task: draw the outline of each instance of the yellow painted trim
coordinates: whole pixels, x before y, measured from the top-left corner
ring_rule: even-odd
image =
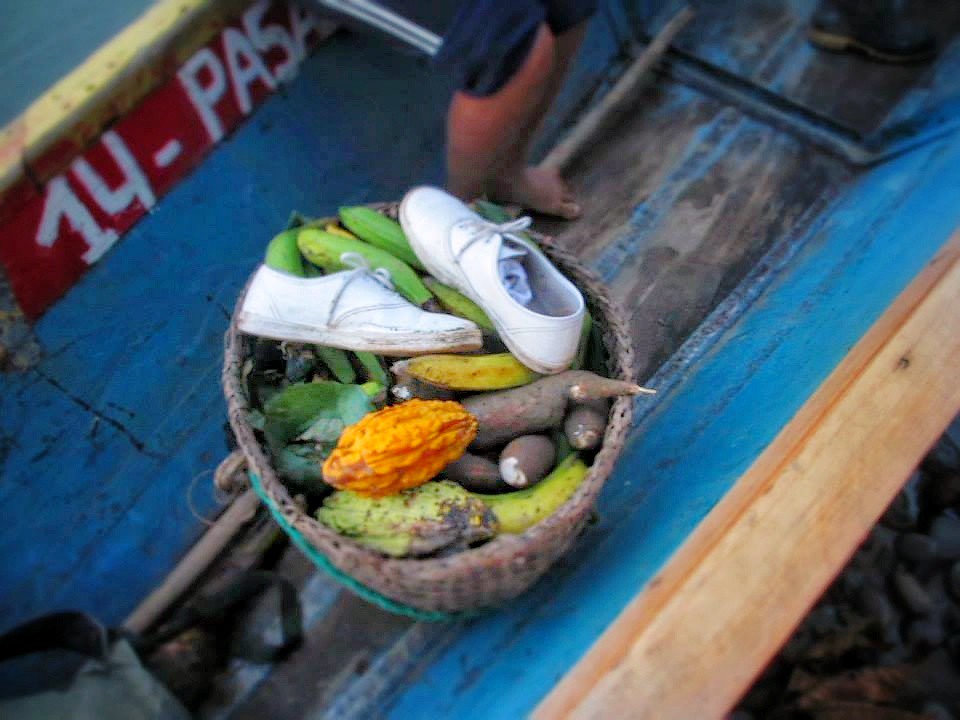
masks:
[[[252,0],[161,0],[139,18],[120,32],[34,102],[23,114],[0,131],[0,204],[6,192],[25,175],[25,165],[30,166],[56,143],[66,140],[81,150],[100,135],[105,126],[131,109],[197,49],[206,43],[250,4]],[[33,179],[43,181],[60,169],[42,168]]]

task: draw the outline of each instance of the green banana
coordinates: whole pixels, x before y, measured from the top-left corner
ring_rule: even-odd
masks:
[[[437,298],[442,306],[446,311],[458,316],[472,321],[484,330],[491,332],[496,332],[493,323],[486,314],[478,305],[455,289],[438,281],[432,277],[423,277],[424,284]]]
[[[370,208],[362,206],[340,207],[339,212],[340,220],[345,227],[362,240],[390,253],[418,270],[425,271],[425,268],[412,249],[399,223]]]
[[[559,463],[549,475],[535,485],[520,491],[496,495],[471,493],[473,498],[480,500],[488,506],[499,522],[500,532],[510,534],[519,534],[553,514],[570,498],[586,477],[589,467],[574,453],[569,455]]]
[[[478,199],[474,201],[474,207],[477,213],[487,220],[496,223],[504,223],[516,219],[507,212],[505,208],[488,200]]]
[[[390,380],[380,361],[374,353],[363,351],[358,351],[354,353],[356,357],[366,373],[368,380],[376,382],[386,387],[390,386]]]
[[[497,528],[496,519],[486,505],[455,483],[448,481],[433,481],[394,495],[375,499],[365,497],[351,491],[339,490],[327,497],[317,512],[317,520],[335,531],[384,554],[397,557],[425,555],[450,546],[465,548],[469,545],[493,537]]]
[[[305,276],[304,268],[297,242],[297,230],[287,230],[275,236],[268,245],[265,254],[264,264],[273,269],[285,272],[301,277]]]
[[[474,208],[478,214],[485,219],[493,223],[502,224],[517,219],[501,206],[495,203],[481,199],[473,201]],[[516,235],[529,242],[531,246],[539,251],[540,249],[529,234],[525,232],[517,232]]]
[[[317,345],[316,349],[318,356],[331,372],[338,381],[345,384],[351,384],[355,382],[356,378],[356,374],[345,351],[337,348],[321,346]]]
[[[379,382],[371,380],[360,385],[359,386],[368,397],[375,408],[379,409],[386,405],[387,397],[387,387]]]
[[[326,272],[334,272],[348,268],[341,260],[344,253],[356,253],[365,258],[372,268],[384,268],[389,272],[393,283],[399,293],[416,305],[422,306],[433,297],[414,270],[408,265],[388,252],[360,240],[356,240],[333,234],[314,228],[306,228],[299,231],[297,242],[300,251],[310,262],[321,267]]]

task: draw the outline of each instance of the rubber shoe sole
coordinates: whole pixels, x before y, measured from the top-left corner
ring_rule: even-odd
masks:
[[[396,334],[378,337],[360,334],[356,331],[319,330],[313,326],[284,322],[249,313],[241,312],[238,316],[238,328],[244,333],[276,340],[317,344],[354,351],[368,351],[376,354],[400,357],[439,352],[464,352],[477,350],[482,347],[482,337],[479,330],[463,330],[409,334]]]

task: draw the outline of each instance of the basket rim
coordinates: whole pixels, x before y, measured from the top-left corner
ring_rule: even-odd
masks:
[[[335,549],[344,544],[380,568],[401,571],[415,569],[422,578],[434,568],[439,575],[445,573],[451,563],[494,560],[503,556],[515,556],[527,546],[535,545],[559,525],[574,524],[578,517],[592,510],[594,498],[598,495],[623,449],[625,428],[629,429],[634,399],[627,397],[616,398],[611,407],[610,418],[622,418],[620,423],[609,422],[602,441],[587,475],[572,496],[556,511],[521,534],[501,534],[477,547],[465,549],[446,557],[413,557],[397,558],[384,555],[328,528],[311,515],[295,506],[286,485],[279,478],[266,451],[257,440],[246,414],[251,408],[241,382],[243,334],[237,327],[237,317],[250,280],[238,296],[225,339],[225,352],[222,379],[231,427],[252,471],[258,474],[265,491],[278,506],[286,507],[297,514],[297,520],[307,524],[316,535],[326,538]],[[602,280],[550,236],[531,230],[526,230],[554,262],[563,266],[564,274],[580,276],[572,280],[581,291],[597,322],[597,308],[602,305],[601,321],[612,367],[610,376],[634,382],[633,353],[623,321],[623,309],[608,294]],[[368,207],[380,210],[395,208],[397,203],[369,203]],[[324,549],[311,541],[311,546],[336,564]],[[336,221],[334,217],[315,219],[312,223],[321,224]],[[614,339],[611,348],[606,336]]]

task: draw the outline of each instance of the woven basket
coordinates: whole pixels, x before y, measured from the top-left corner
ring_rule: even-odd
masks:
[[[430,620],[447,619],[454,615],[497,606],[529,589],[571,546],[589,518],[596,499],[623,448],[631,418],[632,398],[618,398],[613,404],[604,439],[587,476],[572,498],[550,517],[520,535],[501,535],[481,546],[441,558],[399,559],[386,557],[328,529],[296,505],[274,469],[267,451],[261,446],[248,420],[249,403],[241,381],[241,369],[252,344],[237,330],[236,311],[226,335],[223,383],[232,429],[245,456],[253,486],[295,543],[317,564],[365,598],[396,612]],[[620,307],[611,299],[600,279],[549,237],[530,233],[557,267],[581,289],[608,351],[610,376],[633,382],[633,354]],[[396,204],[374,206],[395,218]]]

